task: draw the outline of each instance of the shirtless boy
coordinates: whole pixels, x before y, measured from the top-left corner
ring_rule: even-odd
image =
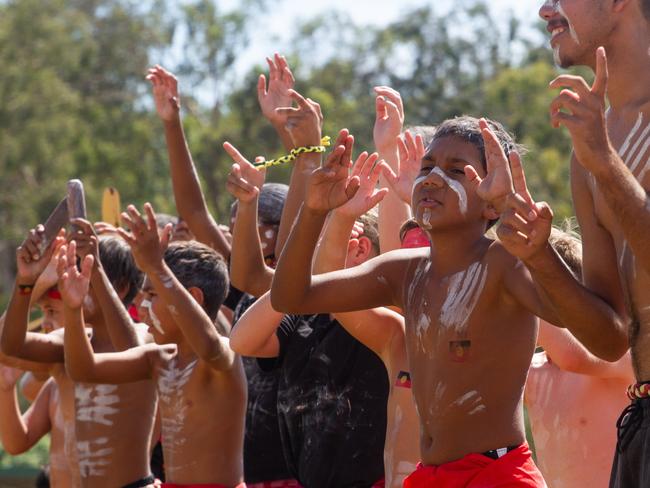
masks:
[[[627,399],[622,393],[634,378],[629,352],[613,364],[595,357],[566,330],[541,321],[538,343],[545,350],[534,355],[528,377],[524,398],[531,425],[539,468],[551,487],[558,488],[571,488],[581,486],[604,488],[608,486],[611,463],[616,447],[616,431],[613,427],[620,412],[625,406]],[[559,229],[553,229],[550,243],[577,277],[581,276],[581,245],[578,239]]]
[[[243,483],[242,450],[246,401],[246,384],[241,360],[230,348],[226,331],[216,329],[215,320],[228,288],[226,264],[213,249],[193,241],[168,244],[171,231],[171,225],[159,236],[152,207],[146,204],[146,221],[132,205],[122,217],[132,232],[119,231],[130,245],[137,264],[147,275],[144,285],[146,320],[156,342],[167,346],[146,345],[115,353],[94,353],[84,331],[84,317],[81,307],[88,289],[88,269],[92,263],[84,262],[80,274],[74,263],[74,241],[60,252],[59,287],[64,298],[66,323],[66,366],[72,378],[83,381],[125,383],[152,378],[157,385],[162,423],[162,437],[167,487],[195,485],[232,488]]]
[[[45,381],[35,377],[30,371],[24,374],[22,370],[8,366],[0,366],[0,439],[6,452],[12,455],[18,455],[28,451],[46,434],[50,432],[49,464],[46,471],[50,485],[55,488],[73,486],[70,468],[64,452],[64,432],[57,383],[45,373]],[[53,259],[48,267],[36,282],[32,299],[43,312],[42,330],[48,332],[63,328],[63,304],[56,288],[56,270]],[[31,403],[27,411],[21,414],[17,398],[18,382],[22,393]],[[4,316],[0,320],[4,324]]]
[[[650,443],[650,404],[646,382],[650,381],[650,247],[650,210],[647,204],[647,190],[650,184],[649,166],[650,68],[648,49],[650,45],[650,4],[647,0],[591,1],[548,0],[541,7],[540,16],[547,22],[556,61],[562,67],[586,65],[596,72],[594,84],[590,86],[580,77],[564,75],[551,82],[551,88],[563,89],[551,105],[551,119],[554,127],[565,126],[572,136],[574,151],[571,166],[571,179],[573,199],[583,238],[583,285],[575,280],[553,253],[547,241],[550,230],[549,214],[529,218],[512,210],[504,214],[502,240],[509,250],[522,259],[553,305],[559,318],[593,354],[610,361],[618,360],[630,347],[637,385],[629,390],[634,402],[621,415],[617,454],[612,471],[611,486],[650,486],[650,470],[646,469]],[[597,298],[597,308],[611,315],[608,325],[576,327],[586,309],[582,299]],[[611,107],[606,112],[606,96]]]
[[[489,222],[498,216],[472,190],[463,168],[469,164],[480,174],[485,174],[483,139],[476,119],[465,117],[441,123],[422,161],[421,170],[413,188],[412,209],[417,222],[430,233],[431,248],[399,250],[384,254],[355,268],[312,277],[309,271],[315,245],[328,212],[345,204],[356,192],[359,181],[348,176],[352,138],[335,148],[322,168],[313,173],[301,213],[279,262],[272,290],[273,307],[286,313],[313,313],[323,310],[341,312],[385,306],[398,306],[405,311],[407,348],[414,396],[420,416],[422,465],[405,480],[404,486],[493,486],[508,482],[522,486],[546,486],[525,443],[522,405],[525,380],[534,350],[537,331],[536,315],[553,318],[540,299],[525,268],[499,244],[484,237]],[[515,145],[505,131],[492,124],[507,152]]]
[[[72,382],[64,366],[63,337],[59,334],[38,334],[27,332],[30,295],[34,284],[48,263],[53,247],[43,256],[39,255],[38,245],[43,237],[42,227],[38,226],[28,237],[18,250],[16,287],[8,308],[2,336],[3,351],[8,355],[39,363],[45,363],[58,387],[65,444],[64,452],[73,478],[69,486],[95,487],[146,486],[153,482],[149,469],[150,439],[152,433],[156,401],[154,385],[150,382],[142,382],[125,385],[91,385]],[[142,339],[137,336],[123,304],[129,304],[140,285],[142,276],[135,267],[129,249],[120,238],[108,238],[99,240],[89,232],[90,224],[84,221],[76,221],[84,228],[76,236],[85,251],[96,256],[96,265],[92,269],[92,290],[84,304],[84,311],[89,327],[92,323],[92,346],[98,351],[111,351]],[[125,322],[126,333],[113,326],[120,320]],[[107,272],[112,277],[112,283],[108,281]]]

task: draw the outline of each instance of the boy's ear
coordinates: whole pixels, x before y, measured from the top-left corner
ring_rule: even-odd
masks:
[[[357,247],[355,251],[355,257],[361,262],[365,261],[369,257],[372,250],[372,244],[369,238],[365,236],[360,236],[358,239],[358,243]]]
[[[199,305],[203,306],[204,302],[204,295],[201,289],[197,287],[191,287],[187,290],[197,302]]]
[[[486,220],[490,221],[499,219],[500,215],[493,206],[492,204],[488,203],[485,207],[483,212],[483,216]]]

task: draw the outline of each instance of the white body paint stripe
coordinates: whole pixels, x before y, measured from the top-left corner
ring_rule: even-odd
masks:
[[[629,148],[633,138],[636,134],[640,128],[643,121],[643,115],[644,114],[640,113],[634,126],[628,135],[626,139],[623,144],[618,151],[620,157],[624,159],[626,157],[626,153]]]

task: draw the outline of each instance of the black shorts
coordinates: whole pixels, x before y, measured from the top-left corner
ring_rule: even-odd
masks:
[[[617,423],[618,435],[618,441],[610,479],[610,488],[633,488],[650,487],[650,398],[636,399],[624,410]]]
[[[143,478],[137,481],[124,486],[123,488],[140,488],[145,487],[154,483],[156,479],[152,476],[148,476],[150,477]]]

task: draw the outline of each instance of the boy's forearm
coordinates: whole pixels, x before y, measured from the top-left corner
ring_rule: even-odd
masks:
[[[260,241],[257,224],[258,198],[251,202],[245,202],[239,201],[233,234],[233,241],[230,265],[230,276],[233,287],[257,297],[267,292],[270,288],[273,276],[273,270],[266,266]]]
[[[0,341],[1,348],[3,353],[9,356],[19,357],[24,346],[28,326],[29,318],[30,302],[32,294],[31,289],[25,287],[34,285],[34,283],[23,283],[17,280],[14,287],[13,293],[4,318],[4,324],[2,328],[2,335]]]
[[[73,381],[93,381],[95,361],[93,348],[86,333],[82,309],[64,306],[64,321],[65,325],[64,344],[64,356],[66,371]]]
[[[165,134],[170,162],[170,169],[175,200],[178,213],[187,222],[190,229],[197,239],[221,253],[227,259],[230,254],[230,245],[227,240],[210,215],[200,184],[199,180],[184,133],[180,116],[173,121],[164,123]]]
[[[355,219],[349,216],[341,214],[335,210],[329,216],[316,251],[313,267],[313,274],[320,274],[345,268],[348,245],[351,233],[355,223]]]
[[[327,215],[311,211],[303,205],[299,213],[297,222],[292,231],[285,249],[280,258],[275,272],[271,294],[272,304],[276,310],[286,313],[300,313],[299,306],[310,292],[312,275],[311,266],[315,247]]]
[[[29,442],[27,428],[24,422],[20,411],[15,386],[10,389],[0,389],[0,438],[5,451],[12,455],[17,455],[26,451],[29,447]]]
[[[378,209],[378,224],[380,248],[380,252],[383,253],[402,248],[399,236],[400,227],[410,218],[410,208],[388,184],[383,174],[379,181],[379,188],[388,188],[389,192],[379,204]],[[394,147],[386,148],[379,151],[379,159],[384,160],[393,171],[397,172],[399,156],[396,143]]]
[[[157,268],[152,270],[147,270],[147,274],[154,288],[167,307],[171,315],[196,354],[202,359],[224,369],[229,369],[235,361],[235,354],[229,347],[227,339],[219,334],[213,322],[199,304],[181,284],[163,261]]]
[[[536,256],[526,263],[536,284],[541,288],[561,324],[557,324],[565,327],[593,354],[608,361],[614,361],[620,358],[629,348],[626,324],[617,312],[602,299],[594,294],[574,278],[561,259],[549,244]]]
[[[276,131],[284,147],[287,152],[291,150],[294,146],[293,142],[289,133],[284,126],[284,124],[272,123],[272,124]]]
[[[650,273],[650,233],[650,200],[646,191],[636,179],[617,154],[603,159],[602,170],[595,174],[595,176],[599,190],[603,195],[608,206],[616,218],[623,231],[624,236],[636,260],[646,273]]]
[[[109,280],[100,263],[93,270],[91,277],[91,283],[107,327],[112,344],[117,351],[125,350],[139,345],[139,339],[129,313],[123,304]]]
[[[304,200],[306,187],[308,179],[312,172],[320,166],[321,158],[320,154],[316,153],[307,153],[298,157],[294,164],[293,168],[288,192],[283,209],[281,220],[276,241],[275,256],[279,257],[282,253],[284,247],[297,215]]]

